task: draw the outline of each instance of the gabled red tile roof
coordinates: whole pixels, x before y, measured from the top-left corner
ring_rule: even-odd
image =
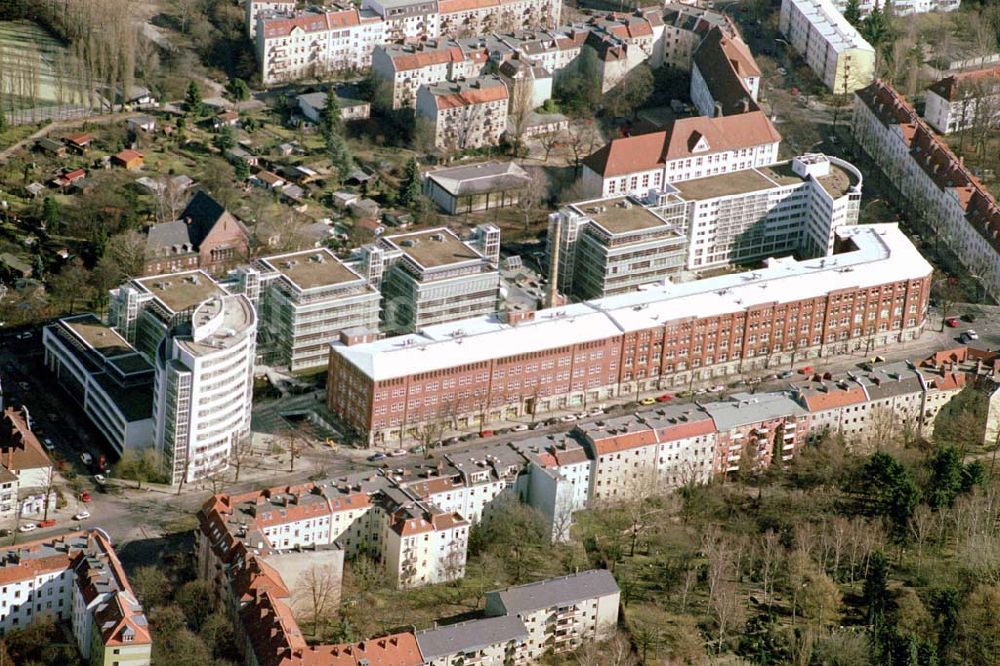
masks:
[[[868,400],[864,390],[861,386],[850,386],[846,389],[841,388],[829,382],[808,386],[801,396],[807,410],[815,412],[827,410],[850,405],[863,403]]]
[[[644,429],[592,439],[595,452],[597,456],[601,456],[651,445],[657,443],[656,432],[650,429]]]
[[[27,421],[23,413],[11,407],[4,409],[2,420],[0,418],[0,464],[11,472],[17,472],[23,470],[51,467],[52,463],[35,434],[28,428]]]
[[[953,101],[959,97],[958,93],[965,87],[969,87],[978,82],[984,82],[1000,88],[1000,67],[991,67],[956,74],[943,78],[928,86],[927,90],[933,92],[948,101]]]
[[[715,426],[714,421],[710,418],[705,418],[671,425],[657,430],[657,434],[659,441],[675,441],[701,435],[709,434],[715,432]]]
[[[396,71],[408,71],[441,64],[463,62],[466,58],[464,52],[457,46],[445,49],[436,49],[418,50],[412,53],[405,53],[393,56],[391,60]]]

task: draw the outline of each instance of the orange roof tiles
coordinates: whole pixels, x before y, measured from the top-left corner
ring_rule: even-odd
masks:
[[[863,403],[868,400],[864,390],[861,386],[854,386],[844,389],[827,383],[823,383],[824,390],[810,386],[805,388],[809,391],[803,393],[803,401],[808,411],[821,411],[849,405]]]
[[[957,97],[956,93],[966,86],[989,79],[996,79],[994,85],[1000,87],[1000,67],[993,67],[959,73],[943,78],[928,86],[927,90],[935,93],[948,101],[953,101]]]
[[[477,88],[472,85],[455,85],[443,84],[432,88],[437,108],[442,110],[492,102],[508,99],[507,87],[501,82],[489,85],[483,85]],[[460,90],[453,90],[456,86]]]
[[[394,56],[391,60],[396,71],[407,71],[440,64],[462,62],[467,58],[461,48],[455,46],[445,49],[435,49],[417,50],[412,53],[406,53]]]
[[[646,429],[620,434],[597,438],[592,439],[596,455],[601,456],[622,451],[646,446],[657,443],[657,440],[655,431]]]
[[[8,470],[12,472],[29,469],[38,469],[52,466],[52,462],[42,447],[36,436],[28,427],[26,419],[22,413],[11,407],[7,407],[3,413],[3,417],[0,421],[0,462]]]

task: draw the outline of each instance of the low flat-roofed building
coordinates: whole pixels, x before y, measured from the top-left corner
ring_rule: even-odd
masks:
[[[152,412],[154,368],[150,362],[116,331],[102,323],[94,314],[84,314],[61,319],[45,328],[43,334],[46,366],[66,392],[80,405],[84,412],[121,457],[126,451],[152,446],[153,434]]]
[[[471,314],[490,314],[498,311],[500,300],[499,253],[500,233],[498,227],[488,224],[477,227],[472,240],[462,240],[451,230],[443,227],[409,233],[379,237],[375,248],[365,248],[362,263],[368,266],[368,279],[379,285],[382,296],[383,326],[386,331],[415,331],[427,326],[467,317]]]
[[[260,319],[260,352],[268,363],[273,360],[295,371],[326,366],[329,360],[328,345],[343,330],[359,327],[377,331],[381,295],[366,279],[341,261],[326,248],[267,257],[257,260],[252,267],[238,270],[245,285],[259,282],[259,296],[254,300]]]
[[[486,614],[490,616],[512,616],[522,620],[529,634],[527,656],[529,660],[539,659],[547,650],[556,653],[572,651],[586,641],[600,641],[612,635],[617,624],[620,596],[620,590],[612,574],[605,569],[595,569],[568,576],[559,577],[488,593],[486,597]],[[558,622],[550,621],[554,615]]]
[[[523,622],[515,616],[510,615],[477,619],[415,632],[416,640],[426,666],[453,666],[457,664],[474,663],[483,666],[516,666],[527,663],[526,656],[529,633]]]
[[[425,176],[425,193],[447,213],[453,215],[516,205],[521,191],[528,187],[531,179],[527,172],[515,163],[487,162],[485,163],[447,168],[429,172]]]

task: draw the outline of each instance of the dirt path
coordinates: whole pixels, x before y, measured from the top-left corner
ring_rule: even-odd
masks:
[[[104,123],[124,119],[139,114],[136,112],[116,112],[118,113],[105,114],[70,120],[58,121],[46,125],[27,137],[0,152],[0,163],[4,162],[12,155],[19,150],[54,131],[79,127],[88,123]]]

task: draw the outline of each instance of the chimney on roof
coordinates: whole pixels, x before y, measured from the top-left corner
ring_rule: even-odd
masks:
[[[185,224],[190,225],[192,224],[192,218],[190,217],[186,217],[184,220]]]
[[[748,113],[750,109],[750,102],[749,98],[745,96],[741,99],[742,109],[742,113]]]
[[[723,117],[723,108],[720,102],[716,101],[714,104],[714,117]]]

